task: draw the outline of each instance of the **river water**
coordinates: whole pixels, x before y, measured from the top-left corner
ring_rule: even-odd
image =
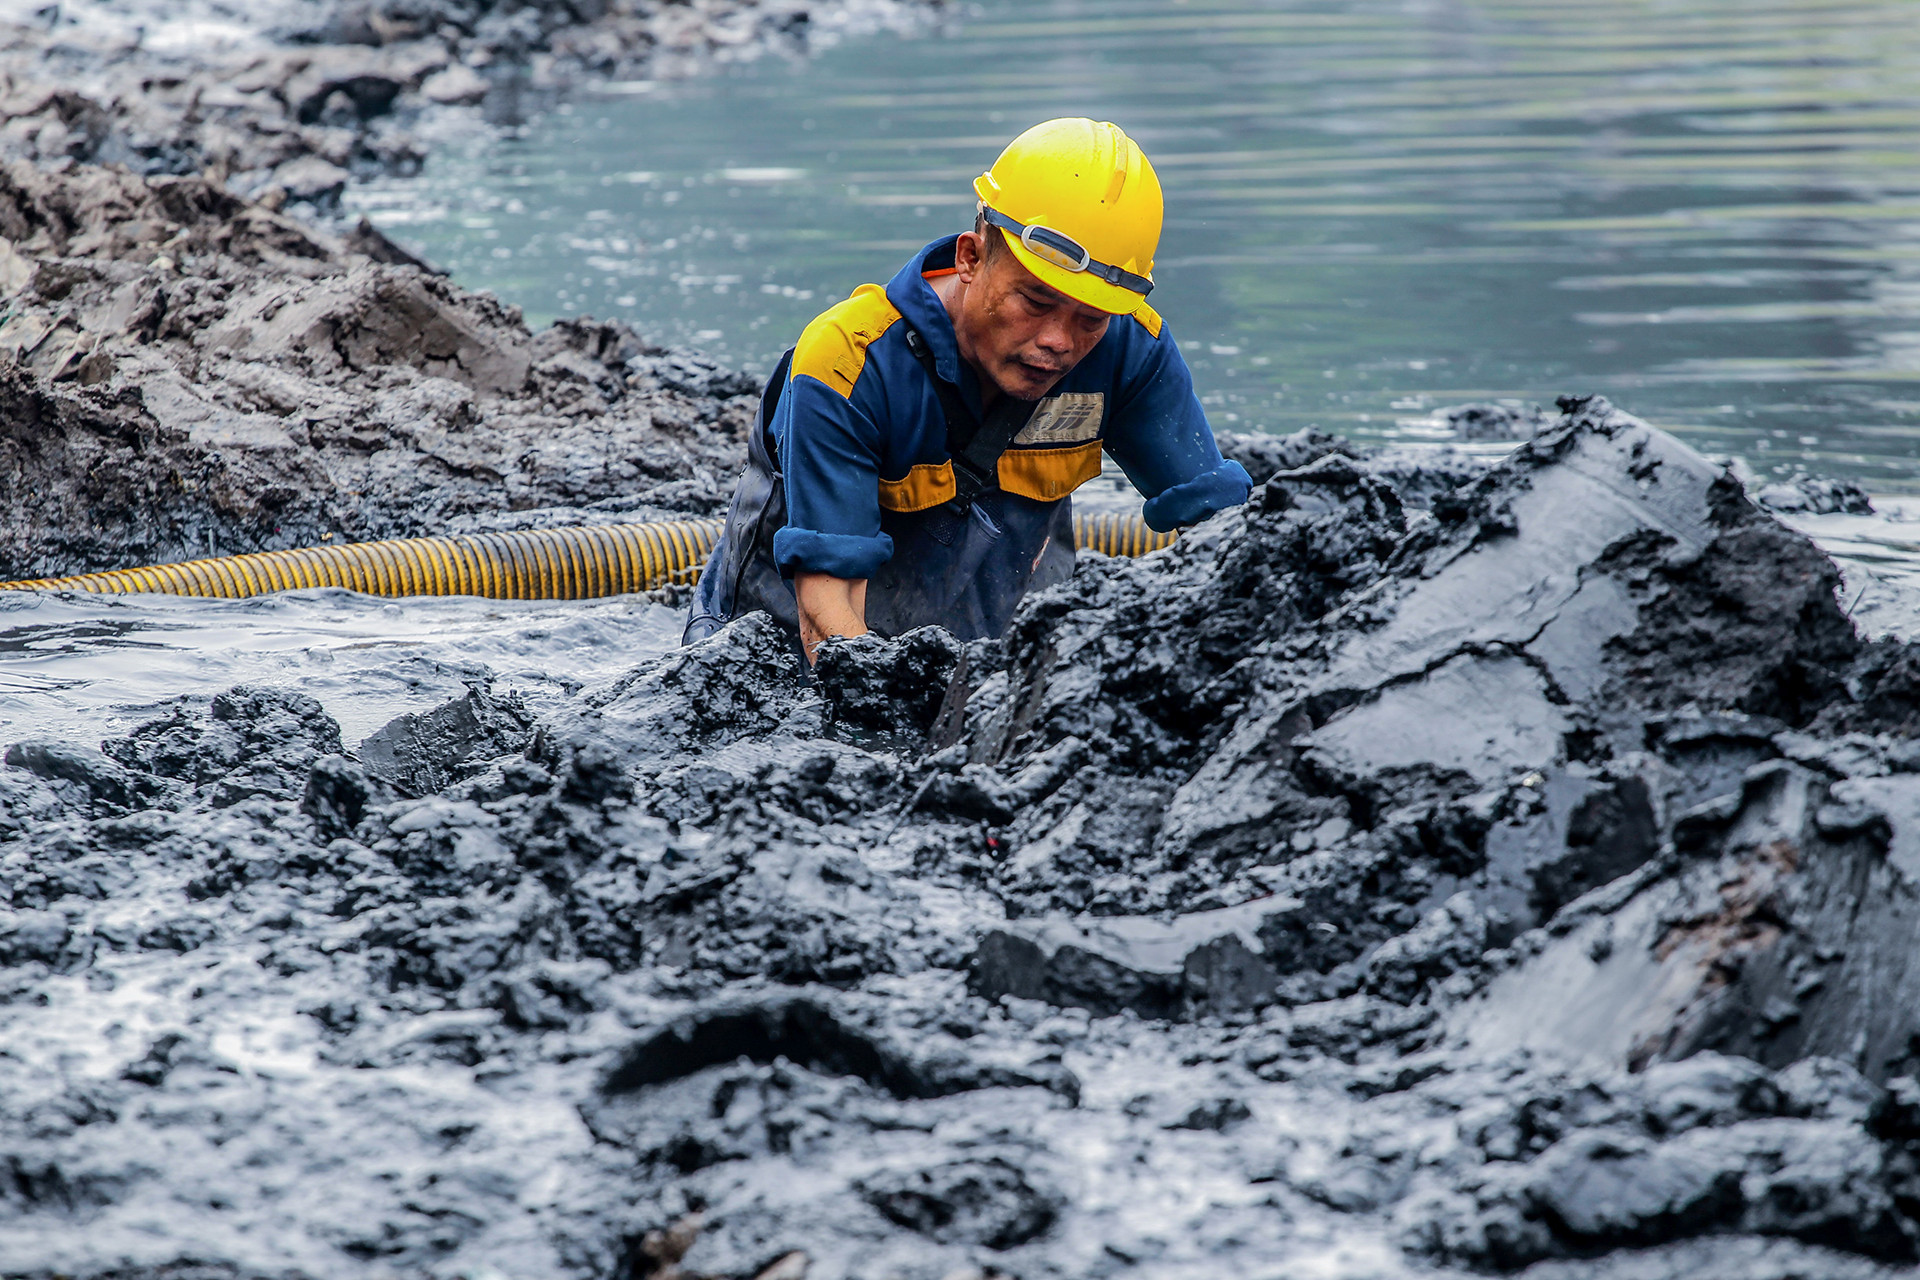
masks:
[[[421,177],[357,190],[356,208],[454,273],[525,307],[532,320],[581,313],[628,318],[643,331],[764,370],[816,312],[971,217],[970,181],[1020,128],[1051,115],[1082,114],[1119,121],[1144,144],[1163,178],[1170,206],[1153,299],[1183,341],[1218,427],[1286,431],[1311,422],[1361,438],[1420,437],[1432,407],[1474,399],[1600,392],[1712,453],[1741,455],[1763,475],[1803,469],[1858,477],[1876,492],[1920,490],[1920,18],[1909,0],[978,0],[929,37],[851,41],[803,63],[769,58],[690,83],[617,83],[547,113],[508,141],[435,155]]]
[[[496,692],[519,695],[536,714],[555,708],[585,685],[597,684],[678,644],[685,613],[636,595],[589,601],[506,601],[460,597],[383,600],[334,588],[239,600],[0,591],[0,745],[36,738],[86,743],[120,733],[179,706],[201,714],[213,696],[238,683],[297,689],[316,698],[339,723],[348,749],[397,715],[420,712],[462,695],[469,682],[492,680]]]

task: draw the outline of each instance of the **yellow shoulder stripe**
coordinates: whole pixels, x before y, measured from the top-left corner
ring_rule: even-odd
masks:
[[[1133,318],[1139,322],[1155,340],[1159,338],[1163,325],[1162,317],[1153,308],[1142,302],[1132,314]]]
[[[865,284],[848,298],[815,318],[802,333],[792,361],[792,375],[813,377],[845,397],[850,395],[864,367],[868,346],[900,317],[881,285]]]

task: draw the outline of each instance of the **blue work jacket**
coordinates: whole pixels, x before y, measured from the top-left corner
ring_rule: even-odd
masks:
[[[687,634],[693,640],[752,608],[765,608],[790,626],[798,626],[790,578],[801,570],[868,582],[868,625],[887,635],[936,621],[964,638],[1001,633],[1021,595],[1070,573],[1073,555],[1070,493],[1099,473],[1104,449],[1146,497],[1145,518],[1158,531],[1184,526],[1246,499],[1251,482],[1240,464],[1222,459],[1180,352],[1157,313],[1146,307],[1111,322],[1100,343],[1042,399],[998,462],[996,483],[965,517],[950,507],[956,491],[940,394],[906,341],[909,326],[926,341],[938,376],[954,384],[975,416],[983,415],[979,381],[958,352],[950,317],[929,281],[953,270],[955,235],[923,248],[884,288],[867,284],[808,324],[781,374],[768,386],[727,530],[704,572]]]

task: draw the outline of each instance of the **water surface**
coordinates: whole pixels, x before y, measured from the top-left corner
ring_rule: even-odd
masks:
[[[423,711],[462,695],[469,682],[493,681],[496,692],[519,694],[535,713],[547,711],[573,694],[677,645],[685,614],[634,595],[593,601],[512,601],[457,597],[385,600],[338,589],[322,589],[239,600],[0,591],[0,746],[32,738],[86,742],[121,733],[180,704],[202,712],[211,697],[238,683],[297,689],[318,699],[339,722],[348,749],[395,716]]]
[[[971,219],[970,181],[1018,129],[1055,114],[1085,114],[1122,123],[1150,151],[1170,196],[1155,299],[1187,349],[1217,426],[1284,431],[1313,422],[1363,438],[1393,438],[1435,406],[1472,399],[1601,392],[1713,453],[1737,453],[1765,474],[1807,469],[1858,476],[1878,491],[1920,491],[1920,17],[1911,0],[1190,0],[981,0],[932,38],[853,40],[804,63],[768,59],[695,82],[608,85],[480,152],[441,151],[421,177],[358,190],[353,198],[391,233],[540,319],[582,313],[629,318],[646,332],[764,370],[813,314],[863,281],[884,280],[914,247]]]

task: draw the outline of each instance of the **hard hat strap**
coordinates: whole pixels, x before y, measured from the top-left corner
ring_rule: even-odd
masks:
[[[1076,273],[1084,272],[1111,284],[1140,294],[1144,298],[1154,287],[1152,280],[1117,267],[1093,260],[1089,252],[1075,240],[1054,229],[1024,224],[982,203],[981,212],[987,222],[1016,236],[1025,248],[1048,263]]]

